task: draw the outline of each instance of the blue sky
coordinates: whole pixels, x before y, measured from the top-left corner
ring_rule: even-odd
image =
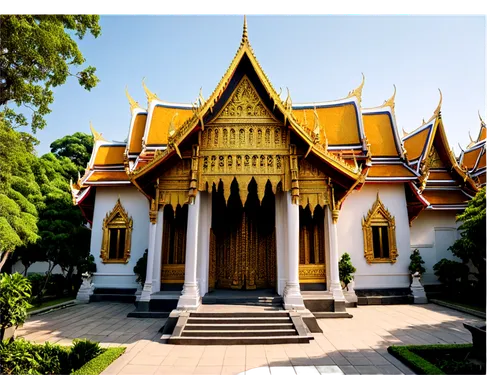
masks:
[[[396,117],[399,130],[413,130],[431,116],[439,100],[438,87],[443,93],[442,115],[449,142],[459,154],[458,142],[463,148],[469,143],[468,130],[475,139],[479,128],[478,110],[488,124],[485,101],[486,57],[486,20],[484,16],[252,16],[247,17],[250,42],[261,65],[276,89],[289,87],[293,103],[335,100],[344,97],[361,82],[363,72],[366,78],[362,101],[362,107],[378,106],[393,94],[393,84],[397,86]],[[127,85],[131,96],[145,107],[147,103],[141,82],[145,76],[148,87],[162,99],[171,102],[190,103],[195,100],[201,86],[205,97],[209,96],[229,65],[240,43],[243,16],[101,16],[102,35],[96,39],[88,35],[79,45],[89,64],[95,66],[101,82],[90,92],[82,89],[73,78],[54,90],[55,96],[51,114],[46,117],[48,126],[35,134],[41,142],[37,149],[40,154],[48,152],[51,141],[80,130],[89,133],[89,121],[109,140],[124,140],[129,132],[130,112],[124,89]]]

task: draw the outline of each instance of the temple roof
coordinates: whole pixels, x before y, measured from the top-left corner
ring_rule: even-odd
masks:
[[[486,142],[487,130],[486,125],[480,115],[480,128],[478,136],[475,141],[471,138],[469,144],[466,149],[461,152],[459,159],[459,164],[476,183],[479,186],[484,186],[486,183]]]

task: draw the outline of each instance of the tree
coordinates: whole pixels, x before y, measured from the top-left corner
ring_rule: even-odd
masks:
[[[72,135],[68,135],[51,143],[50,147],[52,153],[59,157],[68,157],[77,167],[80,172],[84,171],[90,159],[92,152],[94,143],[92,135],[79,132],[77,132]]]
[[[478,272],[470,272],[477,280],[477,290],[485,293],[486,287],[486,187],[483,187],[476,195],[473,199],[469,201],[467,207],[463,213],[457,216],[457,220],[463,223],[457,228],[461,231],[459,239],[449,248],[455,256],[459,258],[465,263],[471,262]]]
[[[25,137],[23,133],[16,132],[7,125],[0,116],[0,270],[11,253],[19,246],[27,246],[38,239],[37,228],[38,211],[43,205],[41,192],[32,169],[36,163],[36,157],[33,153],[33,148],[29,137]]]
[[[13,102],[18,106],[24,106],[32,111],[31,124],[32,132],[44,128],[46,123],[43,117],[52,111],[48,107],[53,101],[53,93],[51,89],[65,83],[66,79],[70,76],[76,77],[80,85],[89,90],[94,87],[99,81],[95,74],[95,67],[89,66],[79,71],[71,71],[85,63],[85,59],[73,37],[81,39],[89,32],[96,38],[100,35],[99,15],[0,15],[0,106],[5,106],[4,115],[8,123],[15,127],[28,125],[28,121],[24,115],[7,106],[9,102]]]
[[[341,258],[338,265],[339,267],[339,276],[341,284],[343,284],[343,289],[346,289],[349,283],[352,281],[353,277],[351,274],[356,272],[356,268],[352,265],[350,257],[348,253],[344,253],[341,257]]]
[[[410,256],[410,261],[409,270],[413,276],[417,271],[421,276],[424,272],[425,274],[425,269],[423,266],[425,263],[421,255],[420,254],[419,249],[415,249]]]

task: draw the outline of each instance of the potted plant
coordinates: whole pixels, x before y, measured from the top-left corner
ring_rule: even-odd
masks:
[[[147,265],[148,249],[146,249],[142,257],[138,259],[136,264],[133,269],[133,270],[137,277],[135,282],[139,283],[136,293],[136,297],[139,298],[142,292],[142,288],[143,288],[145,282],[147,269]]]
[[[79,266],[79,271],[82,277],[82,283],[79,289],[76,299],[79,301],[88,303],[90,301],[90,297],[93,293],[94,289],[94,285],[92,282],[92,275],[96,272],[96,268],[95,259],[93,255],[89,255]]]
[[[27,309],[33,306],[29,302],[31,298],[31,284],[27,278],[18,273],[10,274],[2,273],[0,280],[0,341],[4,339],[13,337],[15,329],[20,325],[22,325],[27,317]]]
[[[421,276],[425,272],[425,268],[423,267],[424,261],[420,254],[419,250],[415,249],[410,256],[410,261],[409,268],[411,280],[411,291],[414,297],[414,303],[427,303],[427,298],[423,287],[420,281]]]
[[[357,305],[357,297],[354,290],[354,278],[351,274],[356,272],[356,268],[352,265],[350,257],[348,253],[344,253],[339,261],[339,274],[340,282],[344,291],[344,295],[348,304]]]

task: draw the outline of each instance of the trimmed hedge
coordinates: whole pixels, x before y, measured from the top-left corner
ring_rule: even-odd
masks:
[[[126,349],[125,347],[115,347],[106,349],[103,353],[88,362],[79,369],[72,373],[74,375],[97,375],[101,373],[105,369],[114,361],[123,354]]]
[[[420,345],[398,346],[391,346],[387,348],[388,352],[397,358],[402,362],[408,366],[418,374],[447,374],[436,366],[420,356],[418,353],[426,354],[425,353],[455,350],[463,351],[464,350],[471,350],[474,346],[471,344],[439,344],[435,345]]]

